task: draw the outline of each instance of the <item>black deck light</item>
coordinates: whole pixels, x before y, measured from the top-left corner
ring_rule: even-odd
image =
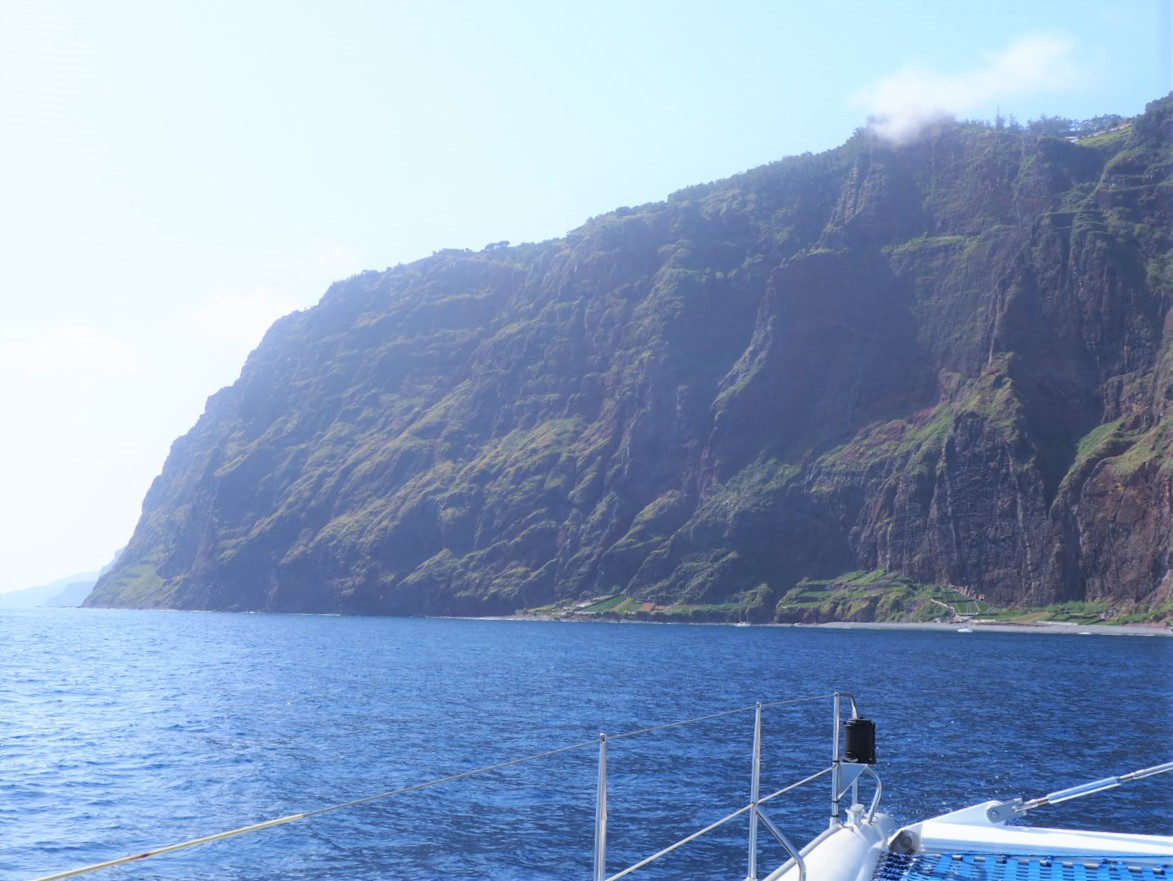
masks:
[[[844,762],[869,765],[876,765],[875,746],[875,723],[871,720],[860,718],[851,718],[845,724],[845,747]]]

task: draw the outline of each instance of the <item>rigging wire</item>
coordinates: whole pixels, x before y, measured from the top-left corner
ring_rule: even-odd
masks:
[[[368,804],[447,783],[453,782],[565,753],[599,745],[596,738],[492,765],[308,811],[301,812],[161,847],[151,849],[114,859],[52,874],[37,877],[31,881],[59,881],[193,847]],[[709,714],[686,720],[638,729],[608,737],[609,740],[619,740],[754,710],[754,705]],[[790,705],[824,699],[828,695],[813,695],[808,697],[764,703],[763,707]]]

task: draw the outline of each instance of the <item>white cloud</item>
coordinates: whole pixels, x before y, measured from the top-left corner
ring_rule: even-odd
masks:
[[[70,325],[56,328],[36,336],[0,344],[0,366],[36,373],[59,373],[79,370],[108,373],[125,372],[133,369],[136,361],[134,351],[125,341],[114,338],[91,326]]]
[[[251,347],[257,345],[275,320],[298,309],[298,304],[266,290],[252,293],[224,295],[208,302],[193,312],[193,316],[196,327],[207,336],[232,343],[245,344]]]
[[[913,138],[925,124],[940,119],[972,112],[1023,94],[1060,91],[1078,85],[1078,74],[1071,57],[1075,44],[1074,38],[1060,34],[1039,34],[1020,38],[1002,52],[989,56],[983,67],[955,75],[945,75],[914,66],[906,66],[896,73],[878,80],[856,93],[851,103],[867,108],[873,129],[883,136],[899,142]]]

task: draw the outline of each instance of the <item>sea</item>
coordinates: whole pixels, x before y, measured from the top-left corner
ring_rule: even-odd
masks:
[[[754,705],[763,703],[762,793],[777,791],[831,764],[832,693],[853,694],[861,715],[876,722],[881,808],[903,823],[993,798],[1030,797],[1173,760],[1173,638],[1099,635],[936,631],[381,618],[67,609],[0,610],[0,879],[30,879],[283,817],[307,815],[280,825],[82,876],[103,879],[584,879],[591,878],[601,733],[607,734],[607,873],[613,873],[744,806],[749,800]],[[1031,823],[1173,833],[1173,773],[1034,812]],[[638,879],[741,879],[747,876],[747,819],[742,816],[630,877]],[[828,825],[830,782],[823,777],[769,803],[765,811],[799,845]],[[761,874],[786,855],[763,828],[758,839]],[[463,773],[534,755],[542,757],[465,779]],[[859,797],[870,802],[874,785],[866,778]]]

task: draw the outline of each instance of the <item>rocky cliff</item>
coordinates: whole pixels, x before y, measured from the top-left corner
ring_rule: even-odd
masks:
[[[91,605],[409,614],[493,614],[570,598],[622,592],[649,602],[716,602],[750,590],[774,600],[800,580],[875,568],[955,588],[1006,606],[1105,598],[1122,608],[1150,609],[1172,601],[1173,304],[1171,99],[1166,97],[1124,131],[1076,142],[977,125],[941,124],[910,145],[894,147],[862,131],[836,151],[793,158],[590,221],[561,240],[473,252],[441,251],[426,260],[337,282],[316,308],[280,320],[250,357],[237,383],[213,396],[195,429],[175,442],[126,551],[87,601]]]

